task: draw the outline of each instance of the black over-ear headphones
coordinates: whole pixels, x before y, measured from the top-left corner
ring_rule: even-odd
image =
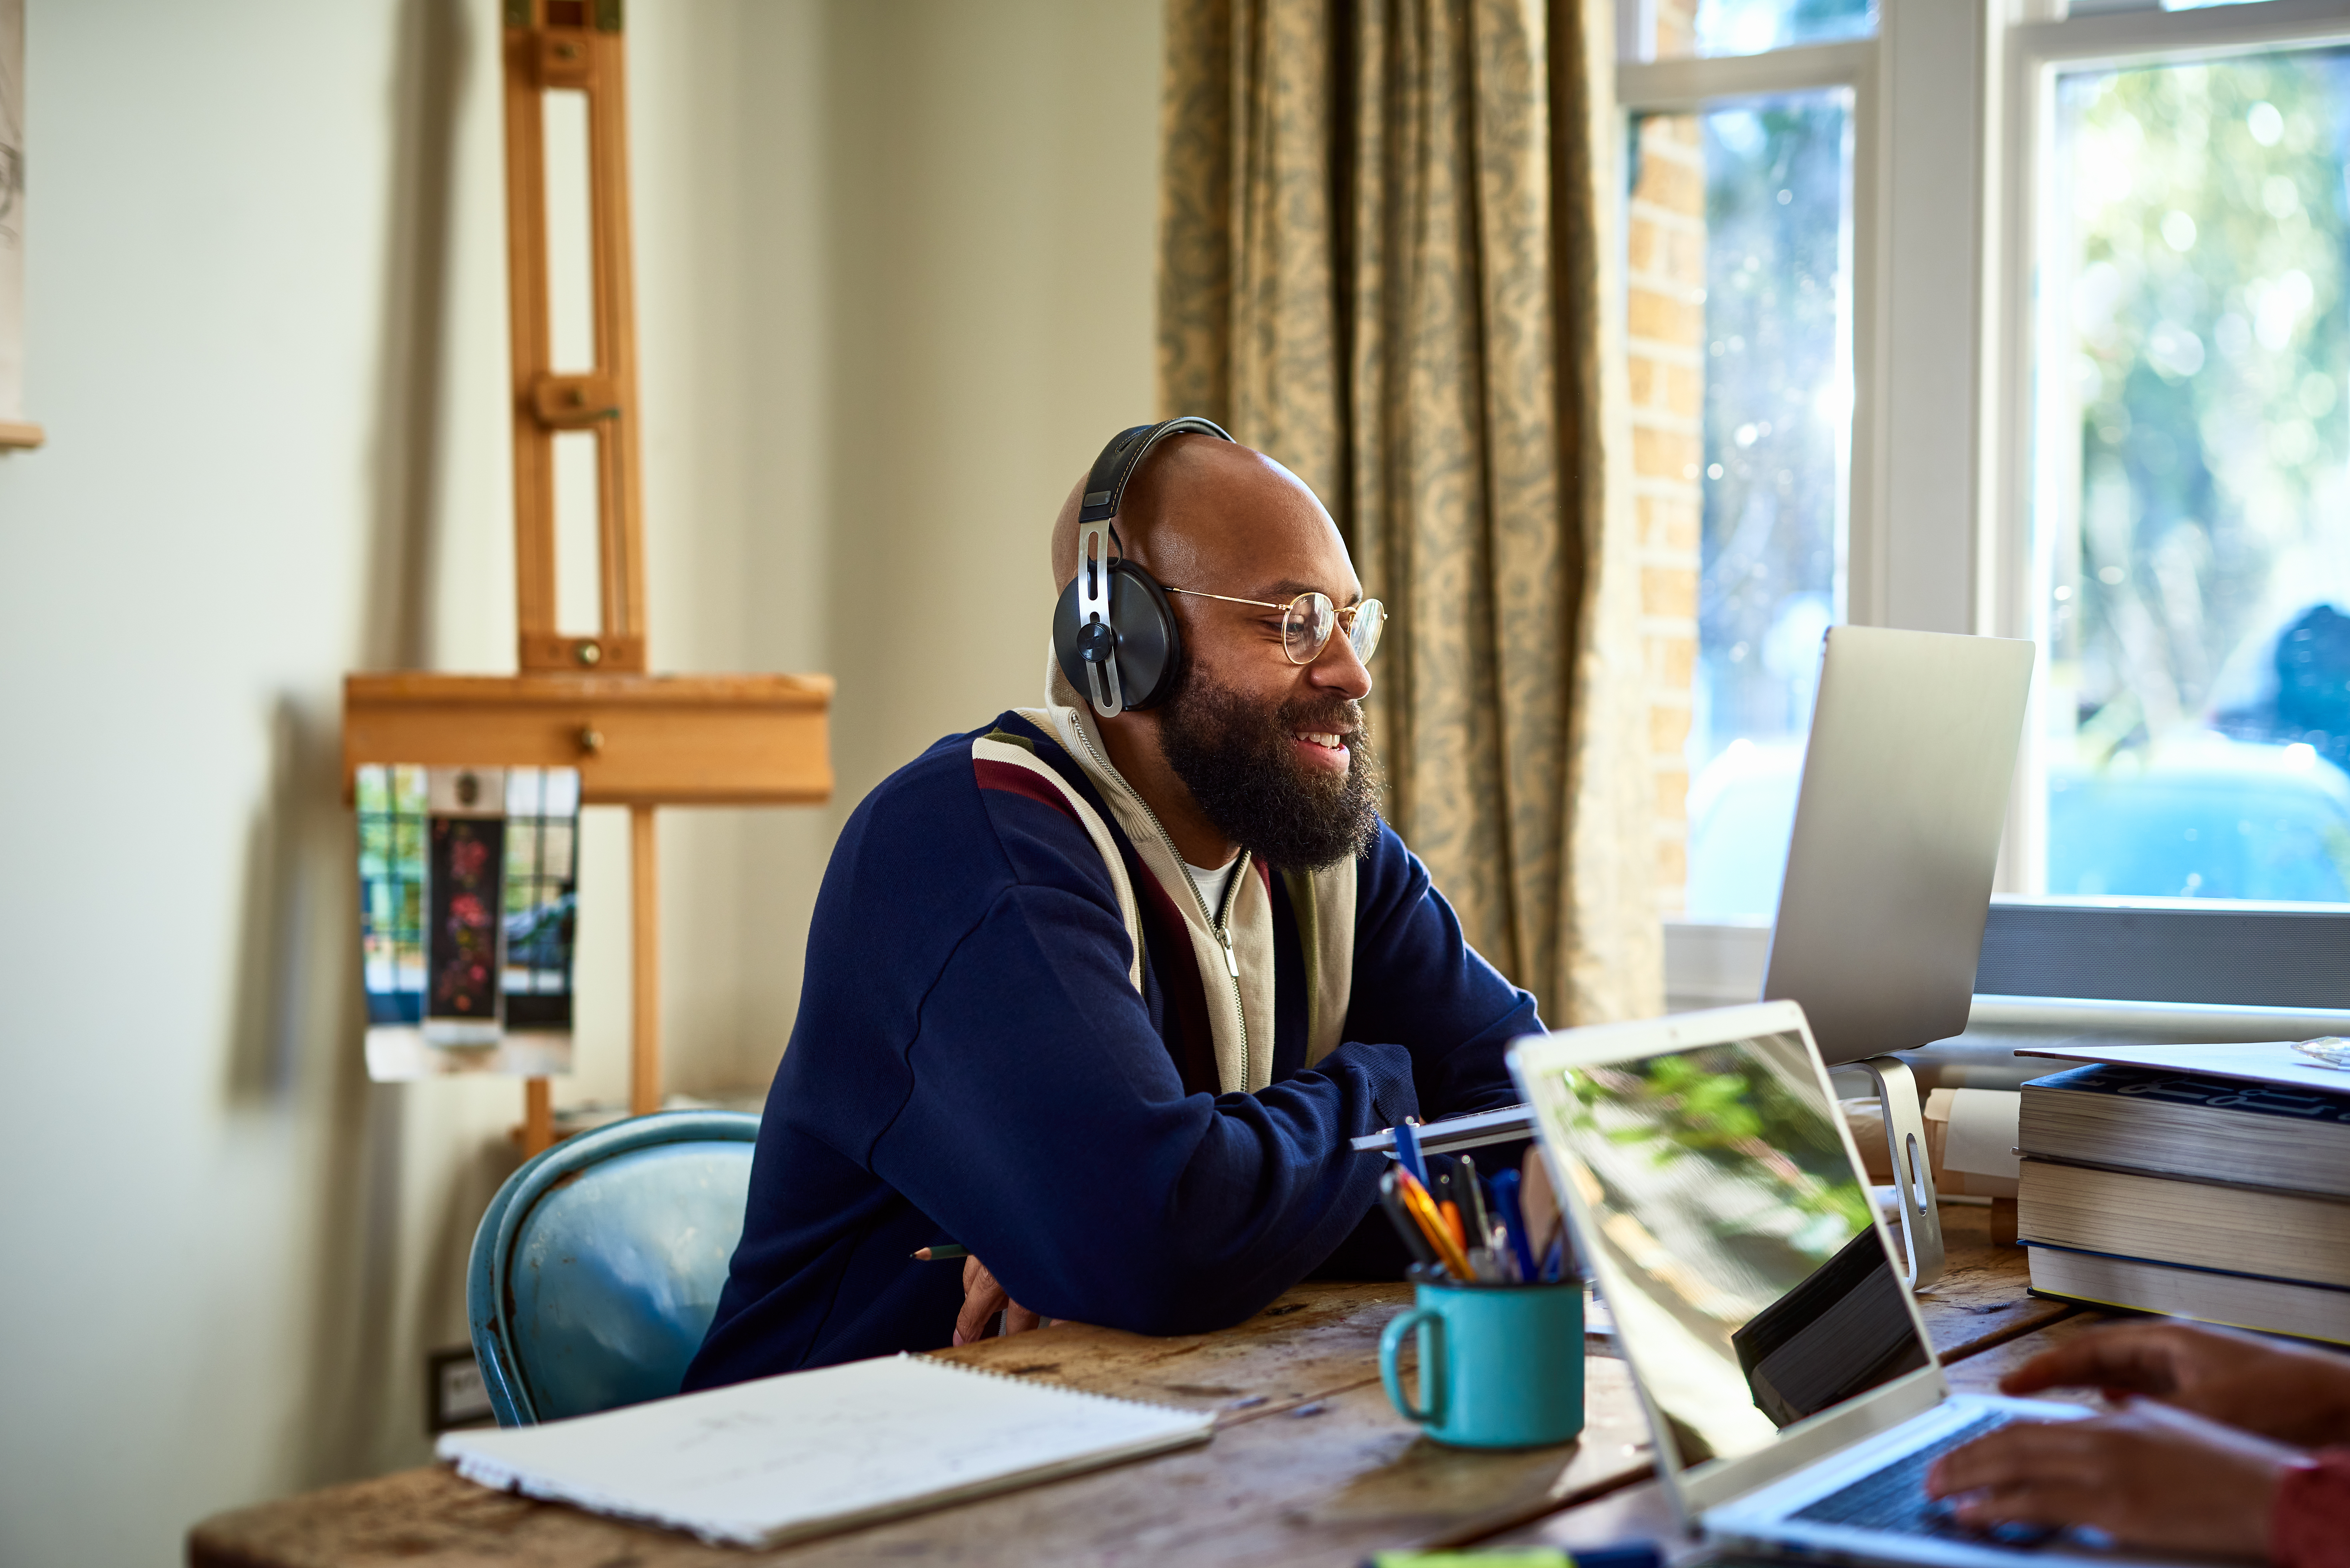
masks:
[[[1143,566],[1126,558],[1114,524],[1127,484],[1149,452],[1168,437],[1194,432],[1230,441],[1232,438],[1218,425],[1202,418],[1188,417],[1124,430],[1106,446],[1092,467],[1082,495],[1077,547],[1077,573],[1059,597],[1053,619],[1053,645],[1062,672],[1103,718],[1149,707],[1165,698],[1174,683],[1182,658],[1180,629],[1164,589]]]

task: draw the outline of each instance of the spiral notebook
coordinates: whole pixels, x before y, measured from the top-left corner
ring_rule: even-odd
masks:
[[[443,1434],[436,1451],[464,1477],[490,1487],[573,1504],[594,1512],[679,1529],[715,1543],[762,1547],[856,1528],[1210,1439],[1214,1415],[1129,1401],[994,1374],[927,1357],[900,1355],[760,1380],[529,1428]]]

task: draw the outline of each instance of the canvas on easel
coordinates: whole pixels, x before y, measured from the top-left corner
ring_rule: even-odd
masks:
[[[391,1082],[468,1073],[539,1077],[571,1071],[573,970],[576,937],[578,779],[573,769],[369,766],[359,768],[355,793],[359,812],[362,970],[369,1015],[367,1058],[371,1079]]]

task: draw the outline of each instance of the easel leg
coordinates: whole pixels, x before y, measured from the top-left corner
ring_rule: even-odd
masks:
[[[522,1153],[526,1159],[548,1148],[554,1140],[552,1125],[551,1084],[546,1077],[531,1077],[525,1080],[525,1102],[522,1140]]]
[[[1937,1201],[1927,1158],[1923,1124],[1913,1076],[1908,1064],[1888,1054],[1853,1064],[1869,1075],[1875,1093],[1880,1097],[1899,1205],[1900,1231],[1905,1251],[1906,1284],[1913,1291],[1925,1289],[1939,1279],[1946,1262]]]
[[[659,1001],[657,868],[654,807],[644,805],[631,805],[632,1015],[630,1070],[630,1114],[644,1115],[660,1109],[662,1099]]]

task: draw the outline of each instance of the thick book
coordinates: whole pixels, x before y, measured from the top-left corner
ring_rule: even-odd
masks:
[[[2027,1158],[2022,1161],[2018,1214],[2019,1238],[2032,1243],[2350,1289],[2350,1200],[2262,1189],[2191,1180]]]
[[[2015,1055],[2114,1064],[2303,1089],[2324,1095],[2350,1094],[2350,1072],[2300,1053],[2293,1041],[2237,1043],[2137,1044],[2105,1044],[2018,1048]]]
[[[2093,1305],[2158,1314],[2241,1328],[2350,1345],[2350,1291],[2180,1266],[2142,1259],[2108,1256],[2034,1244],[2030,1249],[2030,1281],[2034,1293]]]
[[[444,1434],[436,1450],[470,1480],[606,1514],[679,1529],[714,1543],[764,1547],[878,1522],[1210,1439],[1214,1413],[1174,1409],[993,1374],[931,1358],[904,1355],[790,1374],[528,1428]]]
[[[2350,1198],[2350,1094],[2324,1093],[2300,1086],[2113,1064],[2084,1065],[2027,1083],[2022,1088],[2017,1147],[2026,1155]]]

